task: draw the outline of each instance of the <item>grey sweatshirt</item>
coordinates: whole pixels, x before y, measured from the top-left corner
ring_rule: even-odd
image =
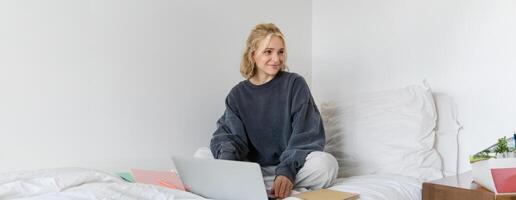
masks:
[[[304,165],[307,154],[313,151],[322,151],[325,144],[325,135],[322,121],[318,110],[304,78],[297,74],[286,72],[279,72],[273,79],[262,85],[254,85],[247,80],[241,82],[232,88],[225,101],[226,109],[223,115],[217,122],[217,128],[213,135],[210,146],[212,152],[215,158],[230,160],[246,160],[260,164],[262,167],[276,165],[276,175],[283,175],[287,177],[294,183],[297,172]]]

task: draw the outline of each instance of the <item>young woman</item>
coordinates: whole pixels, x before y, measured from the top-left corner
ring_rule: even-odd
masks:
[[[289,196],[294,186],[315,189],[330,186],[337,174],[338,167],[335,158],[328,153],[322,152],[325,144],[325,134],[320,114],[312,97],[308,86],[303,77],[295,73],[286,72],[285,62],[286,58],[285,37],[273,23],[259,24],[249,34],[241,63],[240,71],[245,80],[233,87],[226,99],[226,109],[223,115],[217,122],[217,128],[213,135],[210,146],[211,152],[216,159],[237,160],[244,160],[259,163],[265,176],[272,177],[271,193],[278,198],[284,198]]]

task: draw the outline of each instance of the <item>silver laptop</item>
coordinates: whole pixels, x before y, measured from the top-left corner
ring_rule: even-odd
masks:
[[[181,179],[190,192],[200,195],[206,198],[220,200],[267,200],[268,197],[260,167],[258,164],[250,162],[233,161],[223,160],[194,158],[192,157],[172,157],[173,161],[177,171]]]

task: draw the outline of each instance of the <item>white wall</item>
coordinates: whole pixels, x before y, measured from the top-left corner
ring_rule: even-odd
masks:
[[[273,21],[286,33],[291,71],[300,73],[311,83],[315,99],[319,102],[336,98],[335,90],[343,91],[348,95],[360,92],[401,87],[427,78],[435,91],[448,93],[457,100],[462,125],[463,156],[488,146],[501,136],[510,134],[515,128],[516,92],[513,88],[516,63],[516,2],[508,0],[487,1],[477,0],[430,1],[332,0],[302,0],[248,2],[233,0],[216,1],[188,0],[119,1],[111,0],[74,0],[27,1],[7,0],[0,2],[0,123],[0,171],[71,165],[113,170],[135,167],[168,169],[171,154],[184,155],[191,154],[198,146],[207,146],[216,121],[223,111],[224,98],[231,87],[242,79],[237,70],[246,35],[256,23]],[[468,167],[464,159],[462,171]]]
[[[515,88],[516,57],[516,2],[508,0],[487,1],[481,0],[443,0],[431,1],[417,0],[413,1],[401,0],[388,1],[378,0],[317,0],[313,2],[312,75],[312,88],[315,98],[321,101],[334,99],[337,90],[348,96],[358,93],[386,89],[399,88],[409,84],[419,83],[426,77],[435,92],[444,92],[452,96],[458,105],[459,119],[464,127],[461,137],[461,163],[460,172],[469,169],[466,156],[487,147],[496,142],[496,138],[506,135],[511,135],[516,128],[516,92]]]
[[[275,22],[286,34],[291,70],[304,75],[310,82],[311,68],[311,2],[307,0],[273,1],[269,0],[257,2],[232,0],[219,1],[185,0],[129,0],[71,0],[27,1],[7,0],[0,3],[0,171],[61,166],[79,166],[110,170],[118,170],[136,167],[163,169],[170,168],[170,155],[191,155],[197,147],[208,145],[217,120],[224,110],[224,98],[233,85],[242,80],[239,71],[240,56],[248,33],[255,24],[263,22]]]

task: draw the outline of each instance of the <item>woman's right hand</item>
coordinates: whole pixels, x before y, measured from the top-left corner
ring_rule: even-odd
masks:
[[[290,196],[291,192],[293,188],[293,184],[290,180],[290,179],[285,176],[281,175],[278,175],[275,179],[274,183],[272,187],[271,192],[276,198],[282,199],[287,197]]]

